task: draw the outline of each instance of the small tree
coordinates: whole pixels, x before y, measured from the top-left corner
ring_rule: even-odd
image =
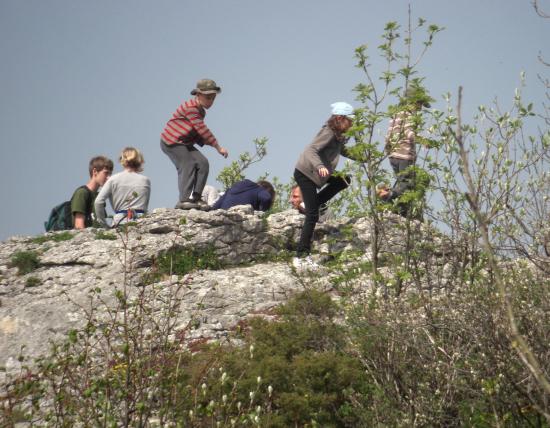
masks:
[[[390,178],[382,165],[387,158],[384,148],[384,143],[378,140],[378,128],[387,118],[392,116],[403,105],[390,104],[395,98],[399,102],[399,96],[407,86],[414,86],[424,91],[423,80],[418,74],[418,65],[431,45],[436,34],[443,29],[435,25],[427,25],[425,19],[419,19],[415,26],[411,22],[411,12],[409,7],[409,20],[404,39],[400,33],[401,27],[395,22],[386,23],[382,37],[382,44],[377,46],[384,63],[384,68],[376,80],[372,75],[372,66],[369,62],[368,49],[366,45],[358,47],[355,52],[358,67],[363,71],[367,81],[356,86],[357,99],[361,102],[361,106],[357,111],[357,119],[354,127],[349,131],[349,135],[354,136],[357,144],[349,149],[354,157],[362,159],[363,163],[348,163],[343,172],[353,177],[351,188],[334,201],[335,208],[352,215],[365,215],[373,219],[371,233],[372,277],[376,285],[386,285],[379,274],[380,262],[380,243],[384,236],[382,216],[385,211],[392,208],[382,205],[376,194],[376,185],[381,182],[389,182]],[[400,198],[398,203],[410,205],[416,210],[421,209],[424,198],[426,179],[415,181],[424,184],[421,188],[415,187]],[[408,224],[406,232],[407,250],[398,257],[405,257],[405,272],[411,268],[411,246],[414,241],[412,227]],[[413,35],[422,30],[426,30],[425,39],[417,56],[413,56]],[[419,130],[425,124],[424,112],[418,111],[414,118]],[[416,177],[429,178],[429,173],[416,168]],[[402,289],[397,279],[397,294]],[[397,45],[403,41],[402,51]],[[432,145],[433,141],[424,140]]]
[[[242,153],[237,161],[233,161],[230,166],[223,168],[217,177],[217,181],[221,183],[223,187],[223,190],[227,190],[235,183],[244,179],[245,178],[244,171],[253,164],[261,161],[267,155],[267,145],[268,139],[265,137],[254,139],[255,153],[251,155],[248,151]]]

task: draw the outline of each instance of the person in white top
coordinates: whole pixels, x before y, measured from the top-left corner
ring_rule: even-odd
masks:
[[[150,196],[151,186],[149,178],[140,173],[143,169],[144,158],[140,151],[132,147],[127,147],[122,150],[119,160],[125,170],[112,176],[108,182],[102,187],[95,201],[95,209],[97,221],[105,227],[109,227],[106,218],[106,200],[108,199],[114,212],[112,227],[115,227],[122,223],[135,219],[143,215],[147,212]]]

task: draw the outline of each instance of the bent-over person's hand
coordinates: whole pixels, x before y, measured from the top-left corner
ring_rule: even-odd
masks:
[[[386,200],[390,195],[390,190],[386,187],[381,187],[376,190],[376,193],[379,198],[383,200]]]
[[[329,170],[325,167],[323,166],[318,168],[318,172],[321,177],[326,177],[330,175]]]
[[[220,146],[217,149],[218,153],[224,157],[225,158],[229,157],[228,156],[228,151],[224,148]]]

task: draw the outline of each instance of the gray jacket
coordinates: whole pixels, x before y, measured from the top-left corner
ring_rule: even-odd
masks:
[[[333,131],[329,126],[325,124],[313,140],[302,153],[299,158],[295,168],[306,176],[320,188],[324,186],[330,176],[335,170],[339,161],[340,154],[353,159],[348,153],[345,148],[346,139],[338,139]],[[326,177],[321,177],[317,171],[322,166],[326,167],[330,174]]]

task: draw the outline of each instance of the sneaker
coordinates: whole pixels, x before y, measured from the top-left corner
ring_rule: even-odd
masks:
[[[293,267],[298,271],[308,271],[312,272],[318,270],[320,266],[312,260],[311,256],[307,256],[303,258],[298,257],[294,257],[292,263]]]
[[[195,208],[193,209],[199,209],[199,204],[191,199],[186,199],[188,200],[180,201],[175,205],[175,209],[180,209],[187,210]]]

